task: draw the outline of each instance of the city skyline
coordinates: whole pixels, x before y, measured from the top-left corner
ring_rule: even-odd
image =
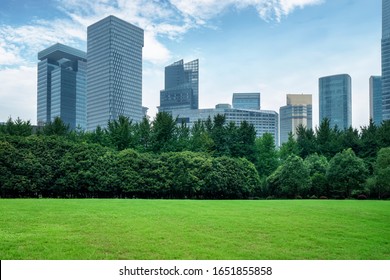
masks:
[[[366,1],[276,1],[266,9],[264,5],[265,1],[247,1],[245,5],[236,0],[221,4],[216,1],[172,1],[168,2],[100,1],[49,1],[44,4],[26,0],[22,2],[4,1],[0,4],[0,84],[0,120],[5,121],[9,116],[22,118],[36,123],[36,52],[58,42],[86,51],[86,27],[110,14],[114,15],[145,29],[143,89],[143,106],[149,107],[149,115],[153,116],[157,110],[159,92],[163,87],[165,66],[179,59],[189,60],[199,57],[200,63],[199,108],[212,108],[219,103],[230,103],[233,92],[262,92],[262,108],[277,111],[283,106],[286,93],[305,93],[313,95],[313,126],[318,125],[318,77],[346,73],[352,77],[352,126],[357,127],[368,124],[369,114],[369,87],[368,78],[373,75],[380,75],[381,1],[372,1],[368,7]],[[60,26],[62,32],[54,33]]]

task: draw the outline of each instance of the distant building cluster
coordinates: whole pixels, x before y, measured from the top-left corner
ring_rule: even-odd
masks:
[[[109,120],[114,120],[123,115],[138,123],[146,114],[148,108],[142,106],[142,49],[144,45],[144,30],[114,16],[109,16],[87,27],[87,53],[58,43],[38,53],[37,121],[38,125],[43,125],[58,116],[73,129],[78,127],[90,131],[100,127],[105,128]],[[199,109],[199,60],[197,59],[186,63],[181,59],[165,67],[164,89],[160,90],[160,99],[159,112],[169,112],[173,117],[178,118],[178,123],[185,123],[190,127],[199,120],[206,120],[220,114],[225,115],[227,122],[233,122],[238,125],[245,120],[255,127],[257,136],[269,133],[273,135],[277,146],[288,141],[289,133],[296,137],[296,129],[300,125],[312,130],[312,94],[286,94],[286,105],[280,107],[279,113],[274,111],[261,109],[261,92],[250,92],[232,93],[232,104],[217,104],[215,108]],[[348,129],[352,123],[352,86],[351,77],[347,74],[339,74],[319,78],[318,86],[319,102],[319,120],[329,119],[331,126],[336,126],[340,129]],[[370,120],[377,124],[390,119],[390,0],[382,0],[382,38],[381,43],[382,75],[369,77]]]

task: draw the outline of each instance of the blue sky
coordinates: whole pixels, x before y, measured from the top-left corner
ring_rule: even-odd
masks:
[[[5,121],[10,116],[14,118],[18,117],[36,124],[36,74],[37,52],[58,42],[86,51],[86,27],[108,15],[113,14],[145,30],[143,82],[143,105],[149,107],[149,115],[154,116],[159,102],[159,92],[164,86],[164,67],[180,59],[187,61],[199,58],[200,68],[200,108],[212,108],[218,103],[231,103],[232,92],[261,92],[261,109],[278,111],[286,103],[286,94],[293,93],[313,94],[313,123],[318,126],[318,77],[346,73],[352,76],[352,125],[358,128],[368,123],[369,113],[368,83],[370,75],[380,75],[381,4],[380,0],[173,0],[154,1],[143,0],[0,0],[0,121]]]

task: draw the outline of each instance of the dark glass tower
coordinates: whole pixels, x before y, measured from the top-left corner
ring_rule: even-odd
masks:
[[[380,125],[382,121],[382,87],[381,76],[371,76],[369,80],[369,89],[370,111],[370,117],[376,125]]]
[[[87,36],[87,49],[88,57],[87,80],[87,130],[94,130],[98,126],[103,128],[107,127],[108,121],[118,119],[119,116],[123,115],[136,122],[140,121],[143,115],[142,108],[142,50],[144,43],[144,30],[114,16],[109,16],[88,27]]]
[[[60,117],[64,123],[68,124],[72,130],[77,127],[86,128],[86,53],[76,49],[60,44],[56,44],[38,53],[38,58],[40,61],[38,64],[38,81],[37,104],[37,125],[43,125],[51,121],[56,117]]]
[[[159,111],[169,111],[177,109],[198,109],[199,97],[199,61],[196,60],[186,63],[181,60],[165,67],[165,89],[160,91],[160,104]]]
[[[390,0],[382,0],[382,29],[381,52],[382,74],[382,116],[383,120],[390,120]]]
[[[323,77],[319,79],[319,117],[320,123],[324,118],[328,118],[332,127],[336,126],[340,129],[346,129],[350,127],[352,123],[352,113],[351,90],[351,77],[346,74]]]

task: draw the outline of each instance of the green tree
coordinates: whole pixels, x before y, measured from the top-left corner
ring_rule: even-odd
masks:
[[[383,197],[384,196],[388,197],[390,194],[390,147],[386,147],[388,148],[382,148],[378,153],[378,154],[375,166],[374,172],[376,180],[376,190],[379,199]]]
[[[134,131],[134,127],[131,120],[127,117],[121,115],[117,120],[111,120],[108,122],[107,131],[108,138],[111,144],[119,151],[123,150],[127,148],[135,146]]]
[[[66,124],[62,121],[60,117],[55,117],[55,119],[51,122],[47,123],[43,128],[43,134],[46,135],[51,136],[49,135],[65,136],[69,133],[70,129],[69,124]]]
[[[361,145],[361,141],[359,133],[360,132],[356,129],[351,128],[353,127],[349,127],[349,128],[341,132],[341,144],[343,149],[347,149],[350,148],[356,153],[354,154],[358,154],[360,153]]]
[[[299,156],[292,154],[284,161],[282,165],[277,168],[275,172],[268,177],[267,180],[270,186],[271,193],[277,196],[283,197],[292,198],[299,196],[303,196],[307,194],[310,182],[309,175],[309,171],[303,161]]]
[[[233,158],[224,156],[222,157],[213,158],[210,171],[206,173],[204,193],[204,198],[223,199],[240,199],[247,198],[253,195],[260,184],[260,179],[253,164],[244,158]]]
[[[342,150],[342,147],[339,141],[339,136],[340,132],[337,127],[331,128],[330,125],[330,120],[326,118],[324,118],[321,122],[319,127],[317,128],[316,129],[316,136],[318,151],[319,154],[323,155],[329,159],[333,157],[336,153]]]
[[[368,171],[362,159],[358,158],[352,150],[353,149],[347,149],[342,152],[337,154],[331,159],[329,163],[329,167],[327,173],[327,180],[335,197],[350,197],[353,190],[361,189],[367,177]]]
[[[377,133],[378,141],[381,148],[390,146],[390,120],[386,120],[382,122],[381,126],[379,126]]]
[[[211,138],[209,133],[206,129],[205,123],[203,121],[199,120],[195,122],[191,129],[191,134],[189,146],[190,151],[197,152],[204,152],[210,154],[212,154],[214,144],[212,139]]]
[[[142,151],[140,152],[145,152],[150,150],[151,132],[151,124],[148,118],[148,117],[145,116],[139,124],[138,122],[135,126],[135,130],[136,146],[137,150]]]
[[[296,132],[297,136],[297,140],[298,149],[300,153],[299,155],[303,158],[305,158],[311,154],[312,154],[318,151],[317,150],[316,137],[314,132],[312,129],[308,129],[304,126],[301,123],[297,128]]]
[[[329,191],[328,186],[326,178],[326,173],[329,167],[329,163],[325,156],[319,155],[315,153],[308,156],[304,161],[305,164],[309,171],[311,182],[310,190],[309,191],[309,195],[313,195],[318,196],[324,195],[329,196]]]
[[[294,138],[293,134],[290,132],[288,136],[288,141],[282,144],[279,151],[279,156],[281,160],[286,160],[289,156],[294,155],[299,155],[300,153],[299,147],[296,140]]]
[[[255,145],[256,149],[256,163],[255,161],[256,168],[260,177],[267,177],[273,173],[279,165],[278,154],[276,149],[273,135],[269,133],[264,133],[261,137],[256,139]]]
[[[177,130],[177,141],[175,151],[188,151],[190,147],[190,130],[186,123],[184,122],[183,122],[177,127],[176,132]]]
[[[240,157],[244,157],[253,163],[255,163],[256,159],[256,143],[255,145],[256,137],[256,131],[253,125],[248,123],[247,121],[242,121],[244,122],[241,122],[239,127],[237,131],[237,138],[236,136],[238,149],[236,152],[236,156]]]
[[[163,152],[174,151],[176,143],[177,137],[176,139],[177,133],[176,135],[177,127],[177,117],[175,120],[169,113],[165,112],[158,112],[155,118],[152,123],[150,142],[151,151],[158,153]]]
[[[215,152],[215,156],[220,156],[229,155],[230,153],[228,143],[228,137],[227,130],[225,126],[226,122],[226,118],[225,115],[217,114],[214,118],[213,123],[210,134],[212,141],[213,139],[214,146],[213,148]],[[206,123],[206,129],[208,126],[207,121]]]
[[[32,134],[32,127],[30,121],[23,121],[18,117],[14,122],[10,116],[5,124],[0,126],[0,131],[1,133],[16,136],[28,136]]]

